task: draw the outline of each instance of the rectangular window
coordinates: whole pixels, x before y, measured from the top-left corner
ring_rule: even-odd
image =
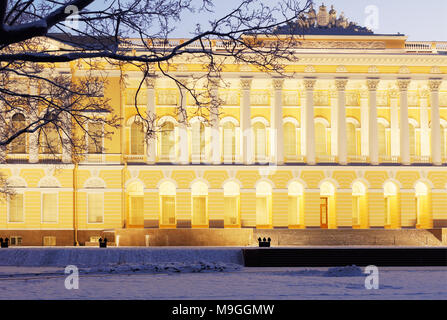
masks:
[[[239,223],[239,218],[238,201],[238,197],[224,197],[224,213],[225,211],[224,220],[224,224],[227,225],[238,225]]]
[[[90,122],[88,125],[88,153],[93,154],[101,154],[103,151],[103,135],[102,128],[103,130],[103,125],[102,123]]]
[[[22,236],[11,236],[10,239],[10,245],[13,246],[21,246],[22,244]]]
[[[88,223],[103,223],[104,201],[104,195],[101,193],[91,193],[89,194],[88,195]]]
[[[56,246],[56,237],[54,236],[44,236],[43,239],[43,246]]]
[[[193,197],[193,217],[192,224],[194,225],[198,225],[202,226],[207,225],[206,212],[206,196],[197,196]]]
[[[24,208],[23,203],[24,195],[22,194],[14,194],[16,195],[11,195],[9,198],[9,222],[24,222]]]
[[[268,205],[268,197],[264,196],[265,197],[257,197],[256,202],[256,217],[257,225],[269,225],[270,223]]]
[[[56,193],[43,193],[42,196],[42,222],[45,223],[56,223],[57,221],[58,207],[58,194]]]
[[[140,226],[144,225],[144,197],[142,196],[130,196],[130,210],[129,221],[129,225],[134,226]]]
[[[164,225],[175,225],[176,221],[175,220],[175,196],[161,196],[161,204],[162,202],[161,211],[161,224]]]
[[[288,222],[290,226],[300,225],[300,197],[298,196],[289,196],[289,200],[288,209],[289,220]]]

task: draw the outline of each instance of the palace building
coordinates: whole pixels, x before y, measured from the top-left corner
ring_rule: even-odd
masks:
[[[155,229],[160,232],[166,229],[367,229],[430,229],[447,227],[447,42],[411,42],[402,34],[377,34],[349,22],[341,15],[322,6],[317,14],[313,9],[292,25],[276,30],[283,38],[292,32],[303,33],[294,50],[298,60],[285,66],[286,78],[267,74],[250,65],[227,64],[221,74],[229,86],[215,89],[213,93],[224,102],[210,124],[193,112],[187,114],[187,124],[175,110],[180,101],[194,111],[193,100],[181,93],[174,82],[157,71],[144,84],[137,103],[140,109],[155,113],[160,131],[155,139],[146,141],[141,126],[135,119],[134,99],[142,74],[136,70],[103,69],[108,79],[104,92],[122,122],[110,139],[104,139],[104,153],[94,146],[88,146],[84,161],[73,164],[69,148],[61,148],[57,164],[47,162],[48,156],[31,133],[9,145],[0,170],[16,193],[0,203],[0,235],[10,237],[15,245],[71,245],[76,241],[82,244],[106,230],[139,229]],[[170,68],[171,74],[186,81],[204,70],[199,62],[177,58]],[[60,70],[81,78],[88,71],[89,65],[76,63],[58,64]],[[12,118],[19,126],[29,121],[26,114],[17,113]],[[171,39],[172,47],[185,40]],[[53,46],[63,46],[67,44],[50,40]],[[88,130],[104,130],[94,125]],[[127,81],[121,81],[123,72]]]

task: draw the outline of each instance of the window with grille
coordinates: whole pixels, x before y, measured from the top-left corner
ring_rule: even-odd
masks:
[[[133,122],[131,126],[131,143],[130,154],[135,155],[143,155],[144,153],[145,136],[143,123],[139,122]]]
[[[103,151],[103,125],[102,123],[94,122],[90,122],[88,125],[88,153],[93,154],[101,154]]]
[[[24,208],[23,204],[24,196],[23,194],[15,194],[9,196],[9,222],[24,222]]]
[[[174,156],[175,152],[175,137],[174,124],[171,122],[166,122],[162,125],[161,130],[161,158],[167,160],[165,159],[170,159]]]
[[[27,135],[25,134],[21,134],[12,141],[10,145],[11,151],[11,153],[18,154],[22,154],[26,153],[26,139]],[[12,118],[12,125],[16,132],[25,128],[26,126],[26,120],[24,115],[20,113],[16,113]]]

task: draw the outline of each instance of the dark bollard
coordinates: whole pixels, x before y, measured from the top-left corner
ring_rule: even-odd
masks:
[[[271,242],[271,238],[270,237],[267,239],[264,237],[262,240],[259,236],[258,240],[259,244],[259,247],[270,247]]]
[[[107,248],[107,238],[102,239],[101,237],[99,240],[99,247],[102,248]]]

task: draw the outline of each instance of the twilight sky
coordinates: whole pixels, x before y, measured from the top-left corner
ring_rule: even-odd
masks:
[[[422,1],[418,0],[327,0],[323,2],[329,9],[332,4],[339,14],[343,11],[348,19],[364,26],[368,15],[365,11],[367,7],[372,5],[378,7],[378,28],[374,32],[380,34],[389,33],[394,34],[399,32],[408,36],[410,40],[415,41],[419,40],[430,41],[447,41],[447,0],[426,0]],[[173,33],[170,37],[190,37],[190,32],[198,22],[204,26],[212,14],[185,14],[182,20],[182,24],[181,29]],[[241,1],[237,0],[217,0],[214,11],[218,13],[214,17],[221,16],[237,5]],[[322,2],[321,0],[316,0],[317,11]],[[274,2],[274,0],[264,0],[268,3]],[[302,4],[306,1],[301,0]]]

